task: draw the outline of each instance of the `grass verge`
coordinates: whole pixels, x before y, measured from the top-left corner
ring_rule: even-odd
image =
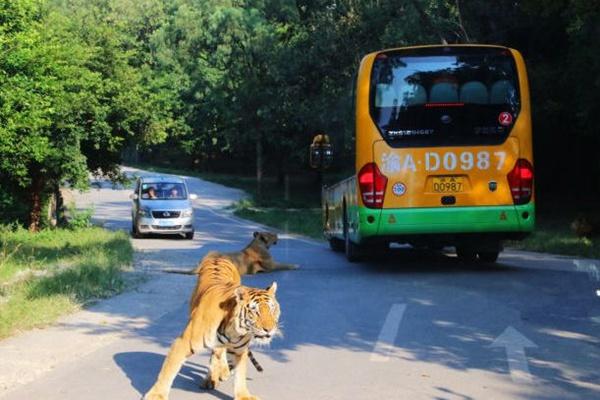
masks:
[[[323,239],[322,231],[321,212],[320,208],[289,209],[277,208],[259,208],[252,206],[252,203],[248,201],[242,201],[236,204],[234,214],[239,217],[250,220],[288,232],[304,235],[316,239]]]
[[[538,216],[535,231],[527,238],[521,241],[506,243],[509,248],[547,253],[600,259],[600,237],[596,236],[588,238],[584,237],[577,237],[570,228],[571,216],[576,213],[557,213],[549,214],[543,213]]]
[[[112,232],[96,227],[73,229],[47,230],[34,234],[22,229],[13,229],[2,227],[0,233],[0,338],[4,338],[17,332],[53,322],[60,316],[74,311],[90,301],[111,296],[124,290],[126,283],[121,271],[131,266],[133,253],[128,235],[124,232]]]

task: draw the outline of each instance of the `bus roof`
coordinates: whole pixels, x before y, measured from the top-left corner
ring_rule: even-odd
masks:
[[[470,47],[489,48],[493,48],[511,50],[515,50],[505,46],[484,44],[437,44],[433,45],[421,45],[400,47],[392,48],[388,48],[369,53],[364,57],[374,56],[379,53],[391,51],[404,50],[420,49],[427,48],[437,48],[460,47]]]

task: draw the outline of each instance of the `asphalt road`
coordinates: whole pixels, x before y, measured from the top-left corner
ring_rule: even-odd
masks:
[[[462,265],[452,254],[432,254],[406,249],[394,249],[387,257],[350,265],[341,254],[334,253],[323,243],[284,234],[272,253],[278,260],[301,264],[301,270],[245,277],[245,285],[263,287],[277,280],[284,335],[268,348],[254,350],[265,371],[262,375],[249,366],[249,390],[264,400],[412,399],[600,399],[600,262],[507,250],[495,266]],[[258,225],[233,217],[221,208],[243,195],[238,191],[190,178],[189,188],[201,197],[196,202],[195,240],[152,238],[132,241],[137,251],[135,269],[149,272],[150,279],[136,289],[61,320],[55,327],[30,332],[0,343],[0,399],[137,399],[152,385],[169,345],[186,324],[188,297],[195,283],[193,277],[161,273],[162,268],[191,268],[208,250],[237,250],[245,245]],[[103,188],[77,197],[80,205],[94,203],[96,220],[111,228],[130,229],[130,190]],[[170,399],[232,399],[232,379],[211,393],[197,388],[206,371],[207,354],[192,356],[175,381]]]

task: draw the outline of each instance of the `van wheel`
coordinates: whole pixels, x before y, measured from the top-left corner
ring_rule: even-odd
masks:
[[[192,240],[194,237],[194,231],[190,232],[186,232],[185,235],[185,239],[190,240]]]
[[[499,251],[486,251],[482,252],[479,252],[478,254],[480,262],[481,261],[487,263],[495,263],[497,260],[499,255]]]
[[[144,235],[139,232],[136,227],[135,223],[132,223],[131,232],[132,237],[135,238],[140,239],[144,237]]]
[[[458,246],[457,248],[456,246],[456,253],[458,258],[462,261],[468,263],[474,262],[475,261],[477,257],[477,253],[472,249],[467,247],[462,246]]]
[[[339,239],[335,238],[331,238],[328,240],[331,250],[332,250],[336,252],[341,252],[345,250],[345,242]]]

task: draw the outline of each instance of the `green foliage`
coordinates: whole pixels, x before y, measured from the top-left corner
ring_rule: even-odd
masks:
[[[75,188],[86,188],[89,172],[97,172],[117,178],[122,148],[129,143],[152,144],[162,142],[173,131],[180,129],[183,125],[173,111],[178,105],[178,93],[173,91],[169,74],[153,67],[150,37],[164,18],[162,1],[98,1],[70,0],[40,1],[16,0],[0,9],[0,45],[4,54],[0,61],[0,151],[3,156],[0,160],[1,193],[5,199],[28,198],[31,228],[36,229],[40,224],[40,208],[44,198],[60,184],[68,183]]]
[[[75,204],[71,204],[67,211],[68,215],[67,228],[75,230],[84,228],[88,228],[92,226],[92,222],[91,222],[94,210],[93,208],[89,208],[82,210],[76,209]]]
[[[300,209],[278,208],[260,208],[253,206],[249,201],[241,201],[236,206],[234,214],[242,218],[251,220],[277,229],[286,233],[293,233],[307,236],[319,240],[323,240],[322,216],[322,212],[320,208],[306,208]]]
[[[128,235],[124,232],[112,232],[98,228],[91,228],[71,230],[43,230],[35,235],[20,228],[12,226],[0,226],[0,339],[20,330],[27,329],[53,322],[59,316],[77,309],[86,303],[95,299],[111,296],[123,290],[127,284],[121,272],[131,265],[133,252]]]
[[[116,178],[122,154],[130,161],[141,161],[209,171],[246,173],[257,171],[282,179],[286,173],[308,176],[307,148],[315,131],[326,132],[331,136],[337,153],[334,174],[353,161],[352,85],[361,58],[369,52],[385,48],[424,44],[474,42],[504,44],[521,50],[528,59],[533,103],[538,187],[550,192],[567,181],[591,197],[600,190],[600,180],[588,178],[600,173],[600,163],[593,150],[600,145],[598,115],[600,111],[600,28],[598,3],[584,0],[463,1],[459,0],[225,0],[14,0],[0,5],[0,178],[0,213],[7,218],[35,217],[36,193],[43,198],[63,183],[85,188],[90,170]],[[26,212],[17,208],[27,203]]]

